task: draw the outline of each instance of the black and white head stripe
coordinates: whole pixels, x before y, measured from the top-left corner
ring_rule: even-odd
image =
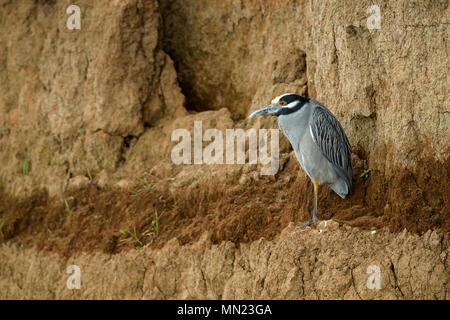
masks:
[[[296,94],[290,93],[286,93],[284,94],[283,94],[274,98],[271,102],[273,104],[279,103],[280,102],[282,98],[289,96],[292,96]]]
[[[271,104],[279,104],[283,106],[283,107],[279,112],[279,114],[288,114],[294,112],[298,110],[309,101],[309,98],[306,98],[299,95],[290,93],[286,93],[273,99]]]

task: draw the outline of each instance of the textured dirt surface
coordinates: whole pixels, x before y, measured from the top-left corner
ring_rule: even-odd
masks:
[[[54,252],[67,256],[84,251],[100,250],[106,253],[118,253],[125,249],[148,245],[154,248],[160,248],[172,238],[178,238],[181,244],[194,243],[208,229],[213,242],[231,241],[236,244],[258,240],[262,237],[272,241],[291,221],[298,225],[310,218],[312,205],[312,186],[298,164],[294,155],[290,154],[285,169],[275,177],[270,176],[260,177],[258,171],[249,171],[249,183],[241,184],[239,171],[213,186],[202,183],[202,178],[207,181],[214,175],[221,176],[220,166],[214,171],[197,172],[197,185],[182,188],[183,181],[170,180],[150,174],[143,176],[151,185],[150,189],[138,180],[126,190],[115,188],[100,188],[94,180],[76,191],[65,194],[63,198],[49,196],[45,191],[37,192],[30,198],[21,199],[4,195],[0,199],[0,206],[3,225],[0,242],[12,242],[26,247],[35,246],[40,250]],[[450,232],[450,220],[446,214],[420,214],[421,203],[412,201],[410,205],[396,211],[378,206],[367,193],[367,181],[359,176],[356,180],[356,191],[344,202],[327,187],[322,187],[319,198],[319,219],[333,219],[347,225],[368,230],[386,228],[398,233],[405,228],[412,232],[422,234],[432,228],[446,233]],[[157,236],[153,224],[155,210],[159,218],[159,233]],[[402,195],[413,200],[414,190],[402,190]],[[136,231],[138,242],[128,233],[124,236],[120,230]],[[71,211],[66,210],[65,200]]]
[[[39,253],[32,249],[3,244],[0,251],[1,298],[21,298],[76,299],[82,298],[176,299],[262,299],[439,299],[447,299],[450,291],[449,282],[449,236],[429,231],[422,236],[413,235],[405,231],[394,235],[386,231],[379,231],[373,234],[338,226],[337,222],[329,221],[318,224],[321,231],[309,229],[300,233],[291,225],[284,229],[276,240],[270,241],[263,239],[239,245],[226,241],[219,244],[213,244],[206,233],[194,244],[182,245],[175,239],[166,243],[162,249],[143,252],[135,250],[113,255],[103,253],[77,254],[67,258],[55,254],[51,255]],[[78,265],[81,273],[81,290],[68,290],[66,285],[69,275],[65,272],[68,265]],[[367,284],[373,274],[370,268],[378,270],[380,278],[379,290]]]
[[[68,30],[66,26],[68,1],[10,1],[0,3],[0,298],[405,298],[448,299],[448,237],[450,230],[450,144],[449,53],[448,43],[450,8],[447,1],[380,1],[381,29],[369,30],[366,25],[370,1],[244,1],[174,0],[78,1],[82,14],[82,30]],[[193,132],[194,121],[201,120],[204,130],[278,128],[274,118],[245,119],[247,114],[285,92],[294,92],[320,100],[338,117],[348,135],[353,153],[355,192],[343,201],[325,185],[319,192],[319,219],[337,222],[321,235],[316,229],[300,233],[292,229],[311,217],[313,186],[299,166],[287,140],[280,135],[280,171],[274,176],[260,176],[262,165],[174,165],[171,159],[171,133],[179,127]],[[81,266],[85,285],[80,292],[67,291],[65,267],[72,262]],[[373,263],[381,268],[382,289],[370,290],[366,287],[367,268]],[[366,178],[359,176],[367,169],[371,170]],[[159,217],[156,229],[155,211]]]

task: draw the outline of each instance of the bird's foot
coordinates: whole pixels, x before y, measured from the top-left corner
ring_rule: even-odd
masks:
[[[313,216],[313,218],[305,223],[299,227],[297,227],[297,230],[305,230],[312,222],[315,228],[316,227],[318,219],[317,217]]]

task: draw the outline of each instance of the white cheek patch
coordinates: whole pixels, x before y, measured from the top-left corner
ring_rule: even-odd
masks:
[[[292,108],[296,106],[301,102],[298,101],[294,101],[285,106],[287,108]]]

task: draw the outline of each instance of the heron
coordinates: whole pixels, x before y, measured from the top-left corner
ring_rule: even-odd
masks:
[[[314,202],[312,219],[297,228],[303,230],[312,223],[316,226],[318,219],[317,214],[319,185],[328,184],[330,188],[342,198],[344,198],[353,191],[353,168],[351,156],[351,147],[343,128],[335,116],[326,107],[316,100],[291,93],[287,93],[274,98],[270,104],[252,113],[249,118],[265,115],[278,116],[278,124],[280,129],[289,141],[301,166],[311,180],[314,186]]]

